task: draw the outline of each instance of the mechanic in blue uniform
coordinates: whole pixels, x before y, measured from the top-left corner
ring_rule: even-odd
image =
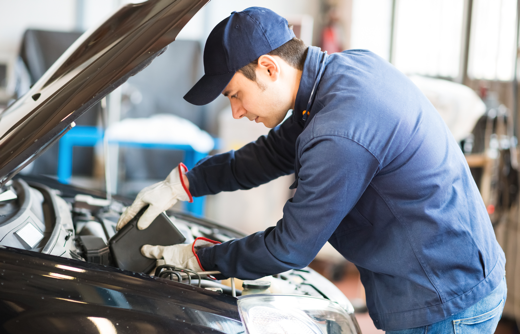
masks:
[[[122,228],[145,204],[151,204],[139,222],[139,228],[146,228],[156,216],[179,200],[191,200],[191,196],[200,196],[256,187],[284,175],[295,173],[295,195],[284,205],[283,218],[267,230],[221,244],[201,237],[189,245],[159,246],[145,245],[142,254],[152,258],[164,258],[167,263],[196,270],[221,271],[221,277],[252,279],[307,266],[327,241],[359,269],[365,289],[368,309],[376,327],[394,333],[493,333],[502,312],[506,298],[505,257],[497,241],[485,207],[461,150],[436,110],[416,86],[404,75],[383,59],[366,50],[351,50],[329,55],[315,47],[308,47],[295,37],[286,20],[268,9],[256,7],[233,13],[214,28],[207,41],[204,53],[205,74],[184,98],[191,103],[201,105],[209,103],[222,93],[229,98],[234,118],[246,117],[273,129],[268,134],[238,150],[217,155],[201,160],[189,173],[182,163],[163,181],[142,190],[120,219],[118,228]]]

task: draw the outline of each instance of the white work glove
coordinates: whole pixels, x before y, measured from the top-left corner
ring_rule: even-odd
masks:
[[[192,197],[189,191],[184,184],[183,175],[187,172],[187,168],[184,164],[180,163],[168,176],[165,180],[152,185],[141,190],[131,206],[127,208],[121,216],[115,229],[119,230],[124,226],[145,206],[150,204],[139,220],[137,225],[140,230],[147,228],[160,213],[170,208],[179,200],[193,202]]]
[[[157,259],[164,259],[167,264],[172,265],[179,268],[188,269],[198,272],[205,271],[201,264],[196,252],[202,248],[212,247],[216,244],[220,244],[220,242],[200,237],[190,244],[181,244],[169,246],[159,246],[145,245],[141,247],[141,252],[145,257]]]

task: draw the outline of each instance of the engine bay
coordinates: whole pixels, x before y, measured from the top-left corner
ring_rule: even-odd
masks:
[[[118,268],[110,249],[109,242],[117,233],[116,228],[117,222],[125,207],[122,201],[114,199],[108,200],[82,193],[70,195],[38,182],[17,178],[11,182],[0,196],[0,246],[22,249],[100,265]],[[354,313],[352,306],[346,297],[329,281],[309,268],[294,270],[263,278],[256,281],[243,281],[236,279],[216,280],[210,275],[201,275],[170,266],[159,260],[157,266],[148,272],[143,272],[138,274],[153,276],[233,296],[241,296],[245,286],[244,293],[267,293],[301,295],[328,299],[336,302],[350,313]],[[192,243],[196,237],[203,237],[222,242],[242,237],[241,233],[209,221],[176,211],[167,211],[167,215],[177,229],[185,238],[184,243]],[[6,193],[11,194],[6,198],[1,196]]]

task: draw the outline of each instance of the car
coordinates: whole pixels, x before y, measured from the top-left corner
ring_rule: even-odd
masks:
[[[193,274],[164,264],[148,272],[130,271],[118,267],[108,243],[117,233],[115,226],[120,215],[132,199],[62,184],[52,178],[30,175],[19,175],[20,171],[74,126],[74,121],[105,96],[148,65],[173,41],[181,29],[209,0],[151,0],[135,4],[126,5],[97,27],[82,35],[27,93],[0,114],[0,332],[5,333],[301,333],[361,333],[351,303],[333,284],[310,268],[296,269],[254,281],[225,280],[217,281],[208,273]],[[246,235],[208,220],[175,211],[167,211],[170,220],[189,242],[199,236],[223,242]]]

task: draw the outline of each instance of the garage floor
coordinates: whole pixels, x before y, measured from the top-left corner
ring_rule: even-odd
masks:
[[[364,291],[363,287],[359,278],[359,274],[355,273],[347,273],[342,280],[333,283],[352,301],[359,300],[364,298]],[[369,316],[368,312],[355,314],[363,334],[380,334],[385,332],[378,329],[374,325],[370,317]]]

